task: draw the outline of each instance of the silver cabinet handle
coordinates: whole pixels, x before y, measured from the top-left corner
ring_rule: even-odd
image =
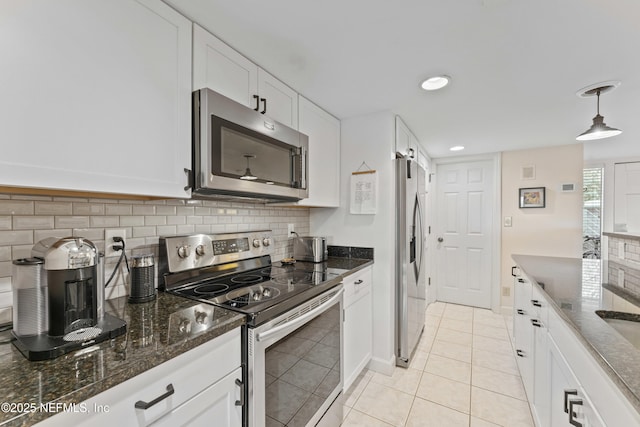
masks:
[[[537,300],[531,300],[532,305],[536,307],[542,307],[541,303]]]
[[[516,352],[517,356],[521,357],[525,357],[524,354],[525,353],[521,350],[517,349]]]
[[[361,279],[354,282],[355,285],[359,285],[363,283],[363,280]]]
[[[245,404],[245,389],[244,384],[240,379],[236,378],[235,380],[235,384],[240,387],[240,399],[235,401],[235,406],[244,406]]]
[[[542,325],[538,319],[531,319],[531,322],[533,326],[541,328],[542,326]]]
[[[573,406],[576,405],[583,405],[583,400],[581,399],[571,399],[573,400],[569,400],[569,406],[568,410],[569,414],[569,423],[574,426],[577,427],[583,427],[583,423],[577,421],[574,417],[578,416],[577,415],[573,410]]]
[[[569,413],[568,401],[570,395],[575,395],[576,397],[578,393],[576,389],[565,389],[564,392],[564,409],[565,413]]]
[[[524,315],[525,314],[524,310],[520,309],[518,309],[517,312],[517,314],[522,315]]]
[[[135,403],[135,408],[144,410],[148,409],[163,400],[174,394],[174,389],[171,383],[166,386],[167,392],[149,402],[145,402],[140,400]]]

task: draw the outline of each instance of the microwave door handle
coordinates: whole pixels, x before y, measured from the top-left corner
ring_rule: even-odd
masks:
[[[302,166],[302,180],[301,178],[302,184],[302,188],[305,189],[307,188],[307,178],[306,180],[307,174],[307,151],[303,146],[302,149],[302,154],[301,158]]]
[[[345,288],[341,288],[334,296],[318,307],[294,319],[279,326],[264,332],[259,333],[255,336],[257,341],[266,341],[272,336],[286,329],[294,330],[299,326],[305,323],[310,319],[321,313],[341,298]]]

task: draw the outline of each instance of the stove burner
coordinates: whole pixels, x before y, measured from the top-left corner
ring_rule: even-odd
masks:
[[[263,277],[258,275],[246,274],[248,275],[243,275],[237,276],[230,278],[231,282],[239,284],[251,284],[258,283],[262,281],[263,281]]]
[[[211,284],[206,284],[198,286],[194,289],[194,293],[201,295],[207,295],[216,294],[227,290],[230,286],[220,283],[213,283]]]
[[[265,276],[270,276],[272,271],[271,266],[260,271],[260,275],[261,274]]]
[[[258,286],[239,290],[236,294],[240,294],[238,296],[229,298],[230,304],[233,307],[241,307],[255,303],[275,298],[281,293],[277,288]]]
[[[291,272],[282,274],[272,277],[272,282],[279,284],[289,285],[304,284],[313,284],[313,273],[310,272],[298,271]]]

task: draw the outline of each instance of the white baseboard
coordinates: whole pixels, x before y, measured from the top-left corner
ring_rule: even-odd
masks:
[[[373,356],[368,365],[368,369],[388,376],[392,376],[395,366],[395,355],[391,355],[391,356],[388,360],[384,360]]]

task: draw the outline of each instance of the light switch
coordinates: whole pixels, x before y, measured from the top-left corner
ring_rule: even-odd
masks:
[[[504,227],[512,227],[512,218],[511,216],[508,216],[504,217]]]

